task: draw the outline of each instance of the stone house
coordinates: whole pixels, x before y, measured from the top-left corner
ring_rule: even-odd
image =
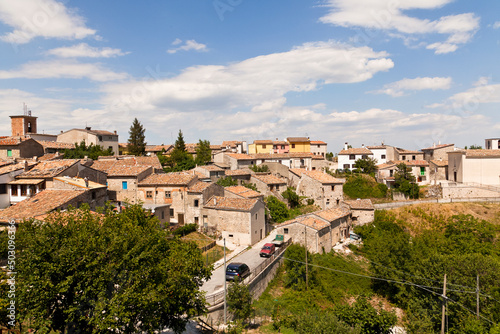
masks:
[[[411,168],[411,172],[415,179],[418,185],[423,185],[430,184],[431,180],[429,162],[422,160],[416,160],[414,161],[390,161],[384,164],[378,165],[377,174],[377,181],[385,183],[388,187],[392,187],[394,183],[394,177],[397,170],[397,166],[403,162],[408,168]]]
[[[170,204],[147,204],[143,203],[142,206],[144,209],[148,211],[160,221],[162,227],[165,227],[170,225]]]
[[[491,150],[500,149],[500,138],[488,138],[490,139],[485,139],[485,149]]]
[[[33,139],[26,137],[8,137],[4,138],[0,138],[0,159],[5,160],[26,159],[34,157],[39,157],[44,155],[44,149],[42,145]]]
[[[395,152],[396,152],[395,156],[395,160],[404,161],[413,161],[424,160],[424,152],[420,151],[408,150],[400,148],[395,148]]]
[[[216,231],[232,243],[239,245],[252,245],[263,239],[266,233],[265,218],[265,207],[264,202],[256,199],[236,198],[214,196],[204,205],[203,228],[207,231]]]
[[[438,184],[439,181],[448,180],[448,161],[447,159],[445,160],[431,160],[429,163],[429,174],[430,182],[433,184]]]
[[[49,154],[58,153],[63,154],[66,149],[70,150],[74,150],[75,148],[75,144],[73,143],[66,143],[54,141],[38,140],[36,141],[40,144],[41,144],[44,150],[44,154]]]
[[[305,196],[314,199],[314,203],[319,206],[324,210],[338,206],[343,199],[343,186],[344,180],[338,179],[326,173],[319,171],[309,171],[293,170],[302,174],[297,185],[296,191],[299,196]]]
[[[188,198],[188,189],[193,186],[198,182],[198,176],[192,172],[178,172],[174,173],[150,174],[139,182],[137,194],[138,199],[146,204],[170,204],[170,223],[183,225],[186,221],[185,217],[188,210],[188,207],[191,203],[192,198]]]
[[[108,201],[107,188],[105,185],[91,181],[85,179],[80,177],[74,177],[65,176],[61,177],[53,177],[53,189],[60,190],[84,190],[86,199],[85,199],[84,203],[87,203],[92,211],[96,211],[97,207],[104,207],[107,201]],[[84,201],[77,203],[78,207]]]
[[[220,146],[216,145],[211,145],[212,150],[215,151],[231,153],[241,153],[245,154],[248,153],[248,149],[249,149],[246,141],[223,141],[221,145]]]
[[[0,166],[0,210],[10,206],[10,190],[8,186],[9,183],[15,180],[15,177],[20,174],[27,170],[25,163],[19,163],[15,164],[11,163]]]
[[[375,163],[379,164],[383,164],[391,160],[396,160],[394,156],[394,152],[395,152],[394,148],[386,145],[382,143],[383,144],[379,145],[366,146],[366,148],[370,150],[373,154],[373,158],[378,162]]]
[[[281,193],[287,189],[287,182],[285,179],[279,178],[268,173],[257,173],[251,176],[251,183],[254,183],[258,191],[265,196],[275,196],[281,199]]]
[[[252,172],[248,169],[239,169],[235,170],[225,170],[225,177],[231,177],[232,179],[237,181],[240,186],[242,184],[242,182],[249,183],[251,178]]]
[[[194,168],[194,171],[203,175],[203,179],[207,179],[211,181],[211,182],[215,182],[220,178],[225,176],[225,171],[224,169],[214,165],[205,165],[203,166],[198,166]]]
[[[170,154],[174,148],[174,145],[169,145],[171,144],[166,145],[162,144],[163,145],[146,145],[145,151],[148,156],[157,155],[157,154],[170,155]]]
[[[500,149],[475,149],[473,150],[458,150],[448,152],[448,180],[461,183],[475,183],[487,185],[500,185]]]
[[[229,187],[225,187],[224,190],[224,195],[225,197],[234,198],[243,198],[264,200],[264,195],[258,192],[243,186],[231,186]]]
[[[301,152],[290,152],[292,153],[269,154],[256,154],[252,155],[255,159],[256,165],[272,163],[279,163],[289,168],[304,168],[308,170],[312,170],[312,160],[314,156],[312,153],[308,152],[305,153]]]
[[[113,164],[110,168],[106,169],[107,177],[108,194],[111,201],[116,202],[121,206],[122,202],[133,204],[135,204],[143,200],[139,193],[139,185],[142,180],[153,174],[153,167],[149,166],[130,166],[118,164]]]
[[[422,149],[422,150],[424,154],[424,158],[423,159],[430,162],[430,161],[434,160],[438,161],[439,160],[447,160],[448,158],[448,152],[456,150],[454,144],[443,144],[435,145],[435,144],[431,147],[430,147]]]
[[[208,200],[214,196],[223,197],[225,192],[224,187],[221,186],[215,183],[198,181],[188,187],[186,197],[187,195],[187,204],[185,210],[185,223],[195,223],[201,230],[202,224],[202,219],[203,215],[204,207]]]
[[[114,133],[104,130],[92,130],[91,127],[87,127],[83,129],[72,129],[65,132],[60,133],[57,138],[57,141],[72,144],[79,143],[83,141],[88,147],[91,143],[95,146],[100,145],[104,150],[111,148],[115,155],[119,155],[119,148],[118,135],[115,130]]]
[[[274,148],[273,141],[271,140],[254,140],[253,144],[248,145],[248,153],[251,154],[258,154],[263,153],[265,154],[274,152]]]
[[[5,222],[12,220],[20,222],[26,219],[34,218],[38,218],[56,210],[66,210],[71,206],[75,208],[79,207],[83,203],[88,203],[92,201],[92,196],[90,191],[82,189],[76,190],[46,189],[18,203],[0,211],[0,221]]]
[[[363,225],[374,221],[374,212],[375,210],[372,201],[369,199],[359,199],[355,200],[347,200],[343,203],[347,204],[351,212],[352,225]]]
[[[316,141],[310,141],[310,150],[313,155],[322,156],[324,159],[327,153],[327,143],[318,140]]]
[[[349,234],[352,229],[351,213],[347,208],[337,208],[320,211],[298,217],[278,225],[274,231],[277,234],[281,234],[288,238],[292,238],[293,242],[301,245],[307,247],[308,251],[314,253],[327,253],[331,251],[333,246],[349,237]]]
[[[220,166],[219,163],[224,164],[230,170],[243,169],[248,168],[254,165],[256,160],[253,156],[247,154],[237,153],[230,153],[222,152],[215,155],[213,160],[215,165]]]

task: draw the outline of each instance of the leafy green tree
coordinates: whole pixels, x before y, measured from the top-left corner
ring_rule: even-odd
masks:
[[[361,326],[362,333],[371,334],[390,334],[391,332],[390,328],[397,324],[397,318],[394,313],[383,310],[381,306],[377,311],[366,299],[360,296],[352,306],[345,304],[337,307],[335,312],[339,319],[345,322],[349,325],[354,326],[358,325]]]
[[[286,204],[277,199],[275,196],[268,196],[266,199],[266,204],[269,211],[271,217],[274,222],[279,223],[283,222],[288,219],[289,215],[289,212],[287,207]]]
[[[251,170],[257,173],[261,173],[269,172],[269,167],[266,165],[260,164],[262,165],[254,165],[249,167]]]
[[[356,160],[353,166],[356,170],[366,174],[372,174],[376,172],[377,170],[377,160],[372,157],[369,157],[365,158]]]
[[[482,146],[473,144],[473,145],[470,146],[469,149],[482,149]],[[464,148],[467,149],[467,146]]]
[[[284,255],[285,259],[284,264],[287,274],[285,278],[285,286],[291,288],[295,290],[304,290],[306,287],[306,264],[305,266],[306,251],[305,247],[297,244],[291,244],[286,250]],[[309,267],[309,273],[312,273],[312,267]],[[309,281],[313,280],[310,276]],[[309,259],[311,255],[308,253]]]
[[[113,155],[113,149],[109,148],[105,150],[99,145],[95,145],[91,143],[89,146],[86,146],[85,142],[83,139],[79,144],[75,143],[75,149],[65,149],[63,155],[63,159],[82,159],[85,157],[95,160],[97,160],[99,156],[109,156]]]
[[[145,130],[142,124],[138,120],[137,118],[134,118],[133,122],[129,130],[129,137],[128,141],[127,150],[130,154],[137,156],[141,156],[145,154],[145,149],[146,145],[145,138]]]
[[[287,202],[292,209],[300,206],[300,198],[299,196],[292,187],[287,187],[287,190],[282,193],[282,196],[289,201]]]
[[[198,144],[196,148],[196,156],[195,163],[198,165],[205,165],[210,162],[212,158],[211,153],[210,142],[207,140],[202,140],[200,139]]]
[[[227,302],[228,310],[234,315],[236,319],[244,321],[248,320],[252,313],[252,297],[248,286],[244,284],[241,281],[237,280],[229,286],[227,293]]]
[[[191,154],[188,153],[186,147],[182,131],[180,130],[177,138],[175,143],[174,148],[171,153],[167,163],[168,167],[166,169],[167,172],[173,172],[187,170],[191,169],[195,167],[195,162]]]
[[[327,152],[325,156],[326,160],[331,161],[333,160],[334,154],[331,152]]]
[[[377,183],[375,179],[371,176],[367,175],[353,175],[348,177],[346,181],[343,186],[343,191],[348,197],[353,198],[383,198],[387,196],[388,189],[386,185],[382,183]]]
[[[241,185],[252,190],[259,192],[255,184],[253,183],[251,183],[241,182]]]
[[[419,197],[419,188],[417,184],[416,185],[416,180],[415,176],[410,172],[413,170],[404,163],[401,163],[396,166],[396,171],[394,174],[395,179],[394,188],[400,192],[410,197],[415,199]]]
[[[227,176],[227,177],[220,178],[216,183],[221,186],[224,187],[236,186],[238,184],[237,180],[234,180],[231,176]]]
[[[20,254],[17,260],[18,282],[18,307],[20,320],[27,322],[36,332],[47,333],[51,331],[68,332],[99,333],[121,332],[128,333],[160,331],[168,326],[178,333],[183,331],[189,318],[206,310],[205,301],[200,287],[211,274],[211,268],[205,266],[201,252],[194,243],[187,243],[171,237],[168,231],[161,229],[158,220],[145,212],[139,205],[133,205],[116,214],[109,208],[102,214],[91,213],[87,207],[49,215],[44,224],[34,220],[26,221],[18,227],[16,247]]]

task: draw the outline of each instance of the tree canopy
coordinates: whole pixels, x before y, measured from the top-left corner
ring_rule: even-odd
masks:
[[[186,147],[182,131],[179,130],[178,136],[174,145],[174,148],[171,153],[167,161],[167,168],[165,168],[165,171],[170,172],[174,172],[192,169],[195,167],[195,162],[191,154],[188,153]]]
[[[79,144],[75,143],[75,149],[65,149],[63,156],[63,159],[82,159],[85,157],[95,160],[97,160],[99,156],[109,156],[113,155],[113,149],[109,148],[105,150],[99,145],[93,145],[92,143],[88,146],[86,145],[84,139]]]
[[[377,161],[375,158],[371,157],[367,157],[365,158],[356,160],[353,166],[355,170],[361,171],[362,173],[369,174],[375,173],[377,170]]]
[[[419,188],[417,184],[416,185],[416,180],[415,176],[411,173],[412,171],[411,167],[408,167],[405,163],[401,163],[396,166],[396,171],[394,174],[395,179],[394,188],[400,192],[412,198],[419,198]]]
[[[205,165],[210,162],[212,157],[211,154],[210,142],[207,140],[202,140],[200,139],[196,148],[196,157],[195,161],[196,165]]]
[[[127,148],[128,153],[133,155],[140,156],[145,154],[145,149],[146,145],[145,138],[145,129],[139,121],[135,117],[129,131],[129,136]]]
[[[130,206],[118,214],[108,208],[103,214],[91,213],[87,207],[50,215],[44,224],[34,220],[26,221],[20,225],[16,238],[16,246],[20,251],[16,269],[18,273],[18,302],[20,317],[38,332],[47,333],[51,330],[65,332],[107,333],[114,332],[130,333],[159,331],[168,327],[179,333],[183,330],[189,317],[205,311],[205,300],[199,289],[204,281],[210,277],[210,268],[205,266],[200,251],[194,243],[186,243],[160,228],[159,221],[138,206]]]

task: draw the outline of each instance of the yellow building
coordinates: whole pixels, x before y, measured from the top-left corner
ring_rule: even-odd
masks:
[[[311,151],[310,146],[310,142],[309,138],[305,137],[288,137],[287,140],[289,144],[289,152],[291,153],[295,152],[304,153],[310,153]]]
[[[248,145],[248,153],[251,154],[270,153],[273,149],[273,141],[271,140],[254,140],[253,144]]]

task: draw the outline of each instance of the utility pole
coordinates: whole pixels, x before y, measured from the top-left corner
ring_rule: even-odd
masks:
[[[479,274],[477,274],[477,285],[476,289],[477,301],[476,299],[477,305],[476,313],[477,315],[477,320],[479,320]]]
[[[226,285],[227,287],[226,279],[225,274],[226,276],[226,246],[225,237],[224,239],[224,325],[226,325],[227,313],[227,300],[226,296],[227,294]]]
[[[308,258],[307,241],[307,228],[305,225],[305,253],[306,271],[306,292],[308,289]]]
[[[441,334],[444,334],[445,332],[445,320],[446,302],[446,274],[444,274],[444,282],[443,291],[442,314],[442,319],[441,330]]]

